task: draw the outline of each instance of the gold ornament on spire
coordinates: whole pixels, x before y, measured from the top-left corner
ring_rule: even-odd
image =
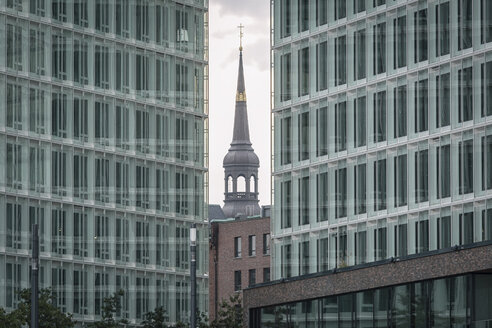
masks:
[[[237,92],[236,95],[236,101],[246,101],[246,92],[244,91],[242,92]]]
[[[240,48],[239,46],[240,54],[240,64],[238,80],[238,89],[236,93],[236,101],[245,102],[246,100],[246,93],[244,89],[244,80],[242,64],[242,49],[243,51],[242,43],[242,39],[244,35],[243,31],[244,25],[241,23],[238,27],[240,31],[239,33],[240,41]]]
[[[240,30],[239,36],[240,38],[240,45],[239,50],[241,51],[243,50],[242,43],[242,39],[244,34],[243,32],[243,28],[246,27],[242,25],[242,22],[238,27]]]

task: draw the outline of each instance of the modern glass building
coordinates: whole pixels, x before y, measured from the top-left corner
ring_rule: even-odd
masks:
[[[273,160],[272,279],[280,279],[417,254],[490,240],[492,235],[492,3],[486,0],[415,1],[399,0],[348,1],[342,0],[272,0],[272,28],[272,154]]]
[[[470,274],[447,278],[430,280],[359,292],[308,300],[262,308],[260,319],[254,327],[324,327],[328,328],[353,327],[369,328],[374,327],[434,327],[438,328],[449,327],[487,327],[488,323],[479,319],[489,318],[491,302],[490,291],[492,284],[492,274]],[[469,324],[473,316],[474,320],[471,326]]]
[[[166,308],[169,322],[189,321],[189,229],[192,223],[198,224],[198,304],[201,311],[208,311],[208,230],[207,226],[208,104],[208,0],[0,0],[0,119],[0,287],[0,306],[12,311],[19,301],[18,290],[29,287],[30,226],[36,222],[40,228],[40,286],[54,288],[57,306],[80,322],[99,320],[104,298],[121,289],[124,293],[118,317],[137,323],[150,311],[159,306]]]

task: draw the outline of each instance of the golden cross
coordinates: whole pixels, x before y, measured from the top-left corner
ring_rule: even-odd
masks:
[[[243,47],[242,49],[242,39],[244,34],[243,32],[243,28],[246,27],[242,25],[242,22],[238,27],[240,30],[239,37],[240,35],[240,46],[239,50],[242,51]]]

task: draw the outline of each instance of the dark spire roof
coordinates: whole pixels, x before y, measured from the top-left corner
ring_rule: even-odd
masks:
[[[259,160],[252,147],[252,144],[250,140],[246,98],[243,66],[242,49],[240,50],[238,74],[234,122],[233,139],[228,153],[224,159],[224,165],[231,164],[242,165],[240,164],[249,165],[259,165]]]
[[[243,93],[244,95],[245,91],[245,85],[244,78],[243,65],[242,54],[242,50],[240,50],[240,55],[238,73],[237,90],[237,94]]]
[[[244,77],[242,54],[242,50],[240,52],[238,75],[236,98],[235,116],[234,123],[233,138],[231,146],[236,144],[251,145],[249,133],[249,129],[247,112],[246,97]]]

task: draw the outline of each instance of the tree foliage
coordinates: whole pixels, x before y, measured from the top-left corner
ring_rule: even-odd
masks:
[[[243,317],[242,302],[241,298],[239,294],[235,293],[235,294],[230,296],[229,300],[222,300],[218,313],[218,316],[210,325],[211,328],[243,328]]]
[[[227,300],[222,300],[217,319],[209,325],[208,318],[205,313],[201,312],[197,313],[197,328],[242,328],[243,319],[242,314],[241,299],[239,295],[235,294]],[[64,313],[55,306],[56,302],[56,297],[50,288],[40,290],[39,295],[39,328],[70,328],[75,326],[75,322],[72,318],[72,314]],[[30,327],[31,305],[31,294],[30,289],[24,289],[19,293],[20,301],[17,309],[9,313],[0,307],[0,328],[19,328],[27,326]],[[123,327],[129,323],[126,319],[117,319],[116,314],[121,308],[120,298],[124,295],[124,291],[121,290],[104,299],[103,303],[101,319],[89,325],[89,327],[96,328],[118,328]],[[145,319],[139,327],[146,328],[189,328],[189,324],[179,321],[173,325],[166,325],[169,318],[164,307],[158,307],[153,311],[146,314]]]
[[[198,328],[209,328],[208,320],[209,322],[209,320],[207,316],[204,312],[199,312],[197,315],[197,324]]]
[[[143,328],[190,328],[189,323],[185,323],[181,321],[176,322],[174,325],[167,326],[166,323],[169,319],[168,314],[167,316],[166,311],[163,307],[159,307],[152,311],[147,313],[146,318],[141,324]],[[209,328],[208,322],[208,318],[206,314],[202,312],[197,312],[196,319],[197,317],[197,328]]]
[[[0,328],[17,328],[22,326],[23,322],[19,315],[19,313],[14,311],[9,313],[8,313],[2,308],[0,308]]]
[[[72,315],[64,313],[58,308],[55,306],[56,302],[56,297],[51,289],[41,289],[38,296],[39,324],[39,328],[67,328],[74,327],[75,323],[72,319]],[[0,309],[0,328],[19,328],[24,325],[31,326],[31,293],[30,289],[25,289],[20,291],[19,295],[20,299],[17,309],[7,314],[4,309]]]
[[[166,314],[166,310],[162,307],[158,307],[153,311],[146,313],[146,319],[142,322],[140,327],[145,328],[190,328],[189,323],[185,323],[181,321],[176,322],[174,325],[166,325],[166,323],[169,319],[168,315]],[[196,319],[197,317],[197,328],[209,328],[208,322],[208,318],[206,314],[202,312],[197,312]]]
[[[124,291],[120,290],[111,296],[104,298],[101,319],[100,321],[97,321],[91,324],[90,327],[95,328],[115,328],[122,327],[129,322],[125,319],[121,319],[117,320],[114,315],[121,309],[120,298],[124,295]]]
[[[146,318],[142,323],[142,328],[166,328],[168,327],[165,323],[167,320],[166,310],[161,306],[162,307],[157,307],[154,311],[146,313]]]

